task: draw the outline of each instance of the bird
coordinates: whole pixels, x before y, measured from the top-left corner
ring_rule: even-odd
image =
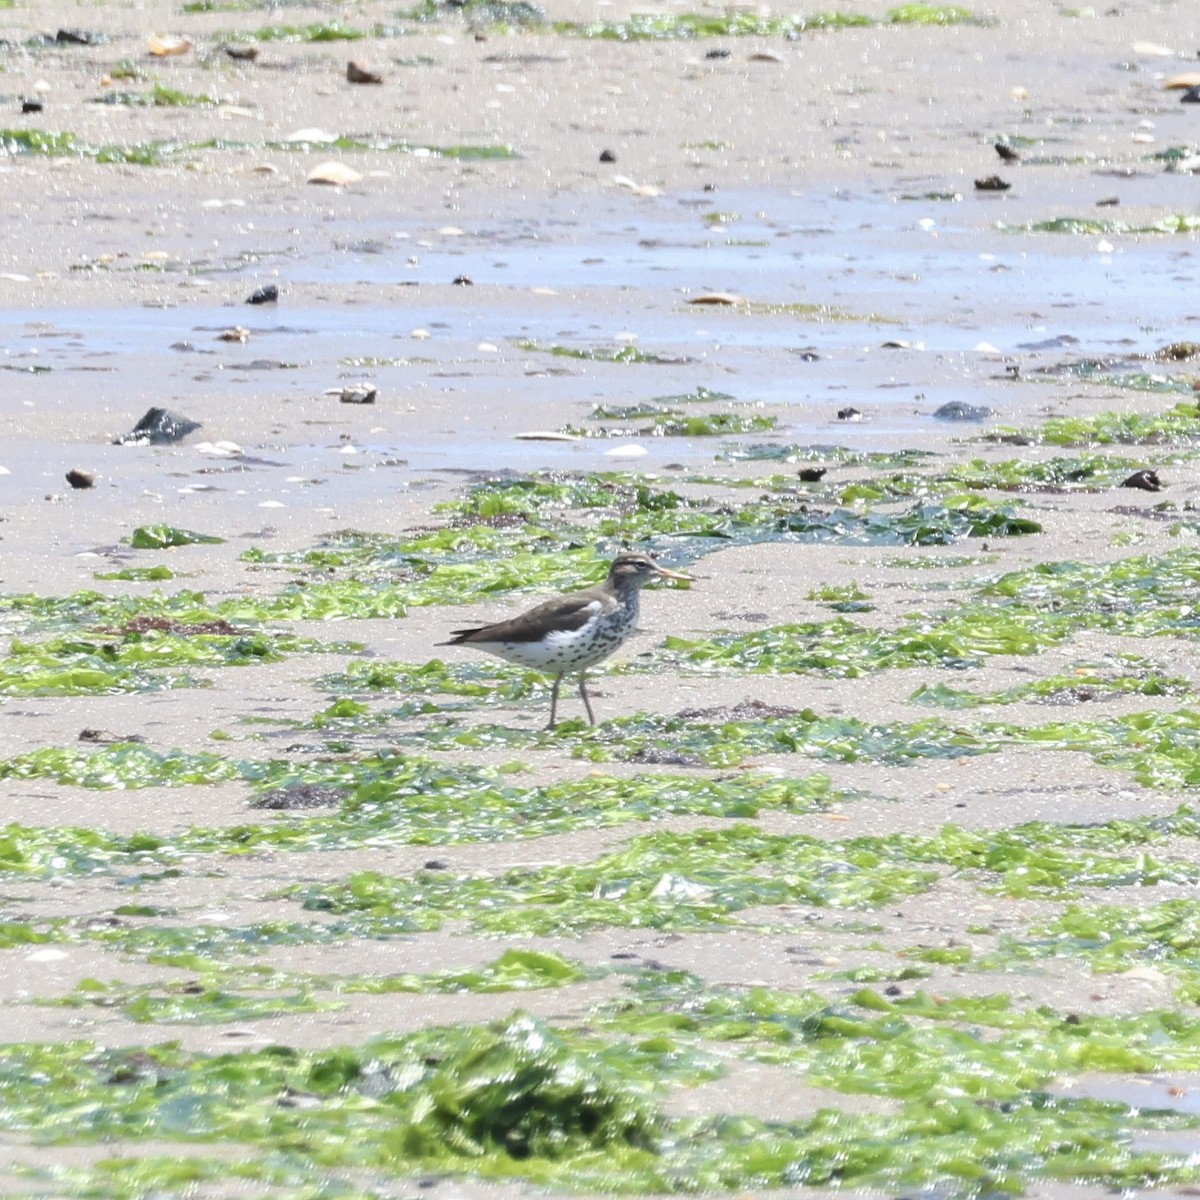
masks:
[[[612,561],[606,580],[592,587],[553,598],[509,620],[472,628],[451,631],[450,639],[438,645],[464,645],[483,650],[509,662],[554,675],[548,731],[555,728],[560,684],[565,675],[578,673],[580,693],[590,724],[596,724],[586,687],[586,670],[611,655],[633,633],[639,614],[639,590],[654,578],[693,582],[692,576],[664,569],[646,552],[623,552]]]

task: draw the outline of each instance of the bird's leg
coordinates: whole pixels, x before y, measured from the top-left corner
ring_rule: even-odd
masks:
[[[590,723],[593,727],[596,723],[587,692],[585,684],[585,673],[580,671],[579,680],[579,689]]]
[[[556,710],[560,685],[562,678],[562,674],[556,674],[552,688],[551,699],[551,709],[549,722],[547,726],[547,730],[554,730],[556,723]]]

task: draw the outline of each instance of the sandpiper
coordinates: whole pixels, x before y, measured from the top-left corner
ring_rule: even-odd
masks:
[[[632,634],[638,618],[640,588],[657,577],[691,582],[692,577],[662,568],[647,553],[627,552],[616,557],[604,582],[590,588],[551,599],[508,621],[453,632],[450,640],[440,645],[469,645],[521,666],[554,674],[548,730],[555,727],[559,688],[564,675],[578,673],[580,694],[591,724],[596,724],[585,684],[585,671],[613,653]]]

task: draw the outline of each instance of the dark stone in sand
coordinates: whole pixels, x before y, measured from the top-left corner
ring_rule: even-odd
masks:
[[[1200,85],[1186,90],[1180,95],[1180,103],[1200,103]]]
[[[71,469],[66,474],[66,480],[73,489],[89,489],[95,487],[95,478],[92,474],[76,469]]]
[[[974,180],[974,186],[976,190],[983,191],[994,191],[1001,192],[1009,190],[1012,185],[997,175],[992,175]]]
[[[822,467],[805,467],[798,470],[798,476],[801,481],[808,482],[819,482],[827,472],[828,468]]]
[[[456,286],[473,286],[473,280],[469,277],[465,275],[458,275],[452,280],[452,284]]]
[[[1139,489],[1154,492],[1162,490],[1162,484],[1156,472],[1152,469],[1139,469],[1122,481],[1122,487]]]
[[[259,56],[260,52],[258,46],[240,43],[231,43],[224,46],[224,52],[229,58],[239,61],[255,61]]]
[[[76,29],[59,28],[55,36],[55,42],[62,45],[92,45],[103,39],[87,31]]]
[[[172,444],[180,441],[201,427],[200,423],[195,422],[181,415],[162,408],[155,407],[148,410],[131,432],[121,435],[114,439],[114,444],[123,445],[155,445]]]
[[[290,811],[336,806],[347,794],[347,790],[326,785],[302,784],[272,789],[251,803],[251,808]]]
[[[725,48],[715,48],[706,52],[704,57],[709,60],[726,59],[732,57],[732,51]]]
[[[23,114],[32,114],[41,113],[44,108],[43,101],[36,99],[27,99],[22,101],[22,105],[21,110]]]
[[[838,410],[837,415],[837,419],[843,421],[857,421],[863,419],[863,415],[860,410],[852,407],[849,407]]]
[[[970,405],[960,401],[952,401],[941,406],[932,414],[935,419],[953,421],[981,421],[992,415],[992,410],[985,406]]]
[[[994,144],[995,151],[1002,161],[1009,163],[1015,163],[1020,161],[1020,154],[1013,148],[1002,142],[998,142]]]
[[[351,60],[347,65],[346,75],[348,82],[355,84],[382,84],[383,80],[380,74],[357,62]]]
[[[246,304],[259,305],[277,302],[279,296],[278,287],[273,284],[267,284],[255,290],[248,298]]]
[[[607,164],[615,164],[617,160],[616,154],[612,150],[605,149],[600,153],[599,158],[600,163]]]

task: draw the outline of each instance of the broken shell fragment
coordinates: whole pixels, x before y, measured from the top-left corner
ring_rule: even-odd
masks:
[[[187,38],[171,35],[151,34],[148,39],[147,46],[150,55],[158,57],[177,56],[185,54],[192,49],[192,43]]]

